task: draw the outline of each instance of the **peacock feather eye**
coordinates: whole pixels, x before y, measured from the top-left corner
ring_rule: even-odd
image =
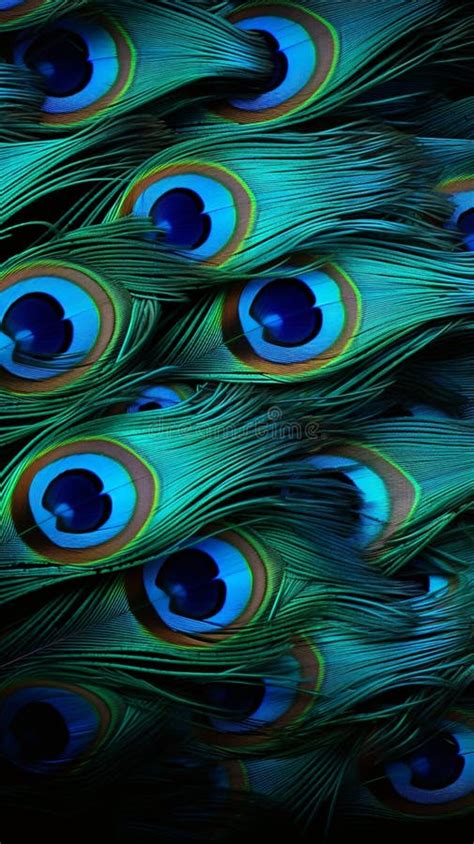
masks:
[[[441,572],[434,573],[414,572],[402,577],[402,582],[407,584],[414,593],[404,596],[407,599],[422,598],[426,596],[443,596],[456,590],[459,584],[459,578],[455,575],[446,575]]]
[[[166,410],[174,407],[189,398],[193,393],[192,389],[186,385],[170,383],[168,384],[149,384],[142,387],[133,401],[129,403],[120,403],[114,406],[111,412],[116,413],[125,413],[130,414],[141,413],[156,410]]]
[[[270,552],[239,531],[228,531],[218,536],[201,540],[188,547],[129,571],[124,579],[131,611],[145,628],[154,636],[171,644],[189,647],[204,647],[217,644],[241,632],[264,613],[275,593],[278,576],[278,568]]]
[[[454,210],[447,223],[448,228],[456,230],[462,235],[465,246],[470,251],[474,251],[474,177],[460,177],[447,180],[441,184],[438,188],[440,192],[449,196],[454,204]]]
[[[222,329],[227,348],[247,366],[270,375],[304,375],[327,366],[345,352],[356,335],[361,316],[361,301],[357,289],[349,277],[338,266],[328,265],[319,270],[298,272],[296,267],[294,276],[254,279],[233,287],[226,295],[222,317]]]
[[[329,477],[335,477],[344,481],[358,493],[359,501],[357,542],[364,548],[377,549],[402,526],[409,520],[417,504],[418,498],[418,488],[414,480],[398,466],[373,448],[352,444],[336,448],[330,452],[317,454],[310,458],[310,464]]]
[[[459,583],[458,577],[454,575],[444,575],[441,573],[436,574],[430,574],[426,575],[426,594],[432,595],[435,594],[439,594],[454,591],[457,587]]]
[[[273,663],[267,675],[247,680],[211,682],[203,686],[202,695],[204,705],[217,713],[207,715],[208,727],[199,732],[207,743],[222,747],[256,746],[268,742],[276,731],[289,729],[305,717],[315,702],[315,695],[321,687],[324,676],[323,658],[318,648],[304,639],[297,639],[291,650]]]
[[[92,690],[74,685],[44,681],[34,681],[14,684],[0,691],[0,753],[4,759],[26,773],[40,775],[63,775],[70,772],[85,762],[87,758],[101,743],[107,735],[112,725],[113,716],[108,703]]]
[[[446,573],[432,564],[428,564],[421,558],[417,557],[401,570],[396,576],[402,586],[407,586],[407,591],[402,594],[402,599],[407,600],[426,598],[444,598],[459,589],[461,585],[461,580],[459,574]]]
[[[120,217],[129,215],[152,218],[160,236],[171,250],[200,262],[221,265],[230,260],[242,247],[254,224],[255,212],[255,200],[249,188],[238,176],[223,166],[204,162],[182,161],[169,166],[153,170],[132,183],[121,202],[117,213]]]
[[[458,711],[450,713],[437,732],[403,758],[387,762],[373,769],[363,764],[363,778],[366,786],[381,804],[403,815],[427,817],[456,814],[471,809],[474,801],[474,720],[467,712]]]
[[[114,19],[103,16],[96,20],[79,17],[63,18],[37,30],[29,30],[19,35],[13,48],[13,60],[15,64],[33,71],[41,76],[46,96],[42,106],[42,122],[49,125],[64,126],[76,124],[99,115],[121,98],[130,86],[135,73],[135,52],[131,40],[123,27]]]
[[[264,123],[298,111],[319,97],[334,73],[339,57],[339,41],[336,29],[319,15],[301,6],[291,3],[278,3],[260,4],[247,4],[236,9],[228,16],[228,20],[240,29],[258,33],[266,42],[273,60],[274,70],[273,76],[257,95],[235,97],[215,110],[220,116],[230,121],[243,124]]]
[[[129,301],[123,296],[116,302],[111,292],[98,277],[67,264],[34,264],[6,274],[0,279],[0,387],[15,393],[44,393],[71,384],[80,379],[102,358],[114,349],[129,312]]]
[[[152,470],[133,451],[114,441],[107,439],[84,439],[63,444],[47,451],[32,460],[21,473],[13,492],[11,510],[14,524],[21,539],[44,558],[63,564],[82,565],[107,558],[119,552],[134,540],[145,527],[156,505],[158,483]]]

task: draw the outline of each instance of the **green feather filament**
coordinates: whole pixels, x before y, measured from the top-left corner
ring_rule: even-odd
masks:
[[[14,142],[10,139],[0,140],[0,172],[2,184],[2,196],[0,202],[0,223],[4,226],[16,214],[24,210],[34,202],[60,190],[69,189],[76,185],[91,186],[95,202],[105,186],[110,193],[111,186],[137,161],[142,160],[143,150],[137,151],[135,144],[137,132],[143,132],[145,146],[152,150],[166,142],[167,135],[161,123],[152,118],[132,118],[125,124],[108,121],[91,129],[84,129],[73,137],[44,140],[21,140]],[[87,205],[83,197],[81,204]]]

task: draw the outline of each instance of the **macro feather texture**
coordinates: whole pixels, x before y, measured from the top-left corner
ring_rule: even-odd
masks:
[[[0,826],[0,840],[81,840],[90,835],[123,844],[257,840],[275,837],[335,844],[359,831],[367,844],[395,831],[408,843],[444,835],[464,844],[474,797],[473,619],[474,615],[474,317],[474,104],[471,90],[474,25],[471,3],[446,0],[252,0],[0,0]]]
[[[268,80],[272,67],[267,46],[256,34],[244,32],[217,15],[211,16],[206,10],[178,0],[155,3],[106,0],[75,13],[74,7],[63,9],[65,16],[48,22],[43,29],[33,28],[17,34],[11,49],[4,52],[4,62],[10,61],[18,70],[29,69],[37,75],[37,86],[45,95],[36,117],[38,125],[52,130],[78,126],[107,114],[126,112],[190,86],[212,82],[217,86],[225,79],[230,86],[239,82],[251,88]]]

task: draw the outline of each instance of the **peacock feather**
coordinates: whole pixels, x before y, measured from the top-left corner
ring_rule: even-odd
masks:
[[[341,130],[326,130],[301,136],[294,133],[260,135],[251,129],[246,135],[229,130],[224,137],[202,139],[191,131],[185,140],[148,160],[132,177],[129,186],[121,198],[108,212],[107,219],[129,216],[151,217],[160,236],[172,251],[186,258],[247,273],[295,250],[333,243],[335,233],[372,232],[388,237],[402,233],[409,238],[425,237],[429,232],[437,239],[431,220],[444,220],[450,211],[446,203],[431,190],[426,191],[426,182],[436,181],[437,165],[426,159],[420,146],[399,133],[380,132],[378,125],[357,124]],[[410,213],[413,201],[417,211]],[[296,143],[301,157],[295,155]]]
[[[36,27],[20,31],[6,47],[3,57],[4,62],[12,64],[19,70],[28,69],[37,75],[36,87],[45,92],[38,113],[32,115],[39,127],[58,128],[74,127],[113,112],[120,114],[184,89],[201,84],[222,85],[223,78],[230,86],[240,83],[251,90],[267,81],[272,71],[271,56],[264,39],[233,26],[224,19],[192,4],[176,0],[154,4],[113,0],[82,9],[67,8],[57,9],[68,14],[50,21],[40,29]]]

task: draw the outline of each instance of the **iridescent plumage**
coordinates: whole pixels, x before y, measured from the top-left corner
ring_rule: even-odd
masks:
[[[451,836],[472,811],[474,780],[472,620],[474,603],[474,381],[474,103],[471,93],[474,17],[469,3],[446,0],[322,0],[242,2],[223,0],[0,0],[0,794],[1,840],[30,840],[27,813],[35,836],[50,840],[101,835],[95,816],[104,821],[105,839],[123,842],[231,842],[243,839],[350,840],[365,822],[369,841],[385,837],[384,819],[404,838]]]

